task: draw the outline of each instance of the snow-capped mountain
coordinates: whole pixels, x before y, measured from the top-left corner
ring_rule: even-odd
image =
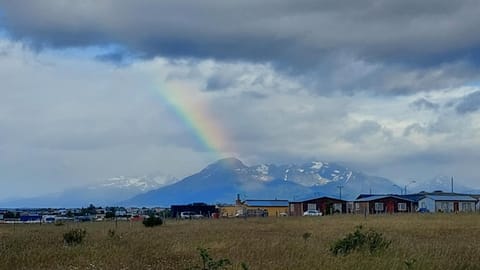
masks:
[[[92,185],[78,187],[66,190],[62,192],[31,198],[27,198],[1,202],[2,207],[82,207],[91,204],[103,206],[110,205],[115,205],[119,202],[145,192],[159,188],[177,181],[177,179],[171,176],[159,175],[148,175],[139,177],[127,177],[125,176],[113,177]]]
[[[438,191],[450,192],[452,189],[452,176],[446,176],[440,175],[428,180],[424,181],[420,180],[410,184],[408,188],[407,192],[418,192],[425,191],[429,192]],[[453,179],[453,191],[459,193],[478,193],[479,191],[463,185],[459,183]]]
[[[170,184],[177,180],[175,177],[155,176],[130,177],[121,176],[116,177],[112,177],[97,185],[90,187],[91,189],[95,189],[99,188],[101,189],[105,188],[126,189],[137,190],[141,192],[144,192],[158,188],[165,185]]]
[[[293,199],[315,193],[339,197],[341,190],[343,199],[354,199],[358,194],[371,192],[394,193],[393,183],[388,179],[366,175],[360,172],[353,171],[343,166],[334,163],[315,161],[300,165],[291,164],[287,165],[264,164],[247,166],[237,159],[233,158],[218,160],[201,171],[173,184],[136,196],[123,203],[129,205],[159,205],[166,206],[173,204],[197,202],[219,203],[232,203],[238,193],[247,198],[258,199],[270,199],[274,198]]]

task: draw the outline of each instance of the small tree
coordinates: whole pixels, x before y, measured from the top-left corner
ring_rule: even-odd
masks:
[[[81,244],[83,240],[86,235],[86,231],[85,229],[81,229],[77,228],[79,229],[73,229],[65,233],[64,233],[63,237],[64,239],[64,243],[67,245],[74,245]]]
[[[149,217],[144,219],[143,222],[144,226],[146,227],[150,227],[159,226],[163,224],[163,220],[159,217],[157,217],[154,215],[150,215]]]
[[[187,269],[190,270],[217,270],[228,269],[226,268],[232,265],[229,259],[221,258],[223,259],[216,260],[212,258],[208,252],[208,250],[204,248],[198,248],[202,262],[200,266],[198,265]],[[248,269],[248,265],[244,264],[242,266],[243,269]]]

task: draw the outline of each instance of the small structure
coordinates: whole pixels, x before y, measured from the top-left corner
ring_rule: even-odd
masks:
[[[358,214],[369,214],[392,213],[411,212],[415,211],[415,207],[417,202],[415,199],[407,197],[408,196],[388,194],[390,195],[359,195],[354,202],[354,212]]]
[[[28,215],[24,215],[20,216],[20,222],[25,223],[40,223],[42,219],[42,216],[40,215],[34,215],[26,214]]]
[[[216,213],[217,211],[216,206],[214,205],[210,205],[203,203],[191,203],[193,204],[183,205],[172,205],[171,207],[171,211],[172,217],[176,217],[179,218],[181,212],[192,212],[206,217],[210,217],[212,213]]]
[[[434,193],[430,194],[426,194],[423,198],[419,200],[419,205],[420,209],[425,209],[430,212],[447,212],[445,213],[454,212],[471,212],[475,211],[476,207],[477,199],[472,197],[468,195],[448,193]]]
[[[347,201],[343,200],[334,197],[324,196],[316,197],[310,196],[312,197],[307,197],[297,200],[293,201],[289,203],[289,216],[302,216],[306,210],[316,210],[322,213],[322,215],[325,215],[337,213],[346,213],[347,209]]]

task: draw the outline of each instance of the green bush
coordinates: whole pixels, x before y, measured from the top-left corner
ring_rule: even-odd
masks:
[[[83,240],[86,235],[86,231],[85,229],[81,229],[77,228],[79,229],[72,229],[64,234],[63,236],[64,242],[67,245],[74,245],[81,244]]]
[[[209,254],[207,249],[203,248],[198,248],[202,262],[201,266],[197,265],[191,268],[188,268],[188,270],[216,270],[227,269],[228,266],[231,266],[231,263],[229,259],[225,259],[225,258],[217,260],[214,260]],[[248,267],[246,264],[242,264],[243,269],[248,269]]]
[[[107,233],[107,234],[110,238],[114,238],[116,235],[116,230],[114,229],[109,229]]]
[[[159,217],[153,216],[155,215],[150,215],[149,217],[144,219],[143,222],[144,226],[146,227],[150,227],[159,226],[163,224],[163,220]]]
[[[331,246],[330,251],[335,255],[346,255],[354,251],[361,250],[365,250],[372,254],[379,251],[387,249],[391,243],[391,241],[385,239],[382,234],[375,231],[371,229],[365,232],[361,226],[357,226],[354,232],[348,234],[343,238],[338,240]]]

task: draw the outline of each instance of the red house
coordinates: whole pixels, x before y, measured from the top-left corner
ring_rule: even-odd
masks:
[[[355,200],[354,205],[354,212],[358,214],[371,214],[390,213],[407,212],[411,212],[415,210],[416,200],[404,196],[392,195],[361,195]]]
[[[325,215],[337,213],[346,213],[346,201],[332,197],[324,196],[320,197],[311,197],[289,202],[289,216],[303,216],[304,212],[308,210],[316,210],[322,213],[322,215]]]

